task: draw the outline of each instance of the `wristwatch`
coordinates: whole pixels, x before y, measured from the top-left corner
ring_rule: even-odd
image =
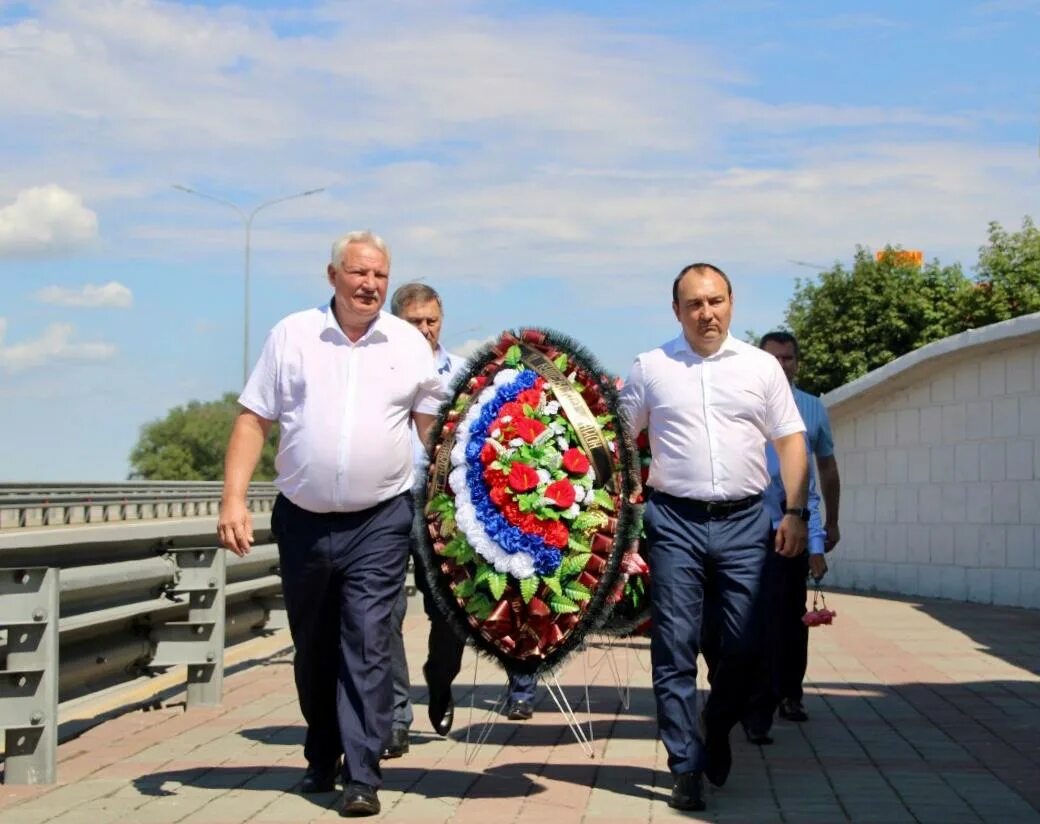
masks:
[[[789,507],[784,510],[784,515],[793,515],[799,517],[804,522],[808,522],[810,518],[810,510],[806,507]]]

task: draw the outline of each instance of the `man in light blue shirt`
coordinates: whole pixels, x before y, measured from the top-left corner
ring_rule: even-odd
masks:
[[[806,445],[810,458],[808,554],[793,559],[771,558],[764,573],[763,602],[766,618],[769,673],[756,694],[751,715],[745,726],[749,739],[756,743],[767,743],[774,710],[785,720],[801,722],[809,719],[804,707],[802,683],[807,666],[808,629],[801,619],[806,614],[807,575],[818,581],[828,572],[825,553],[834,547],[840,536],[838,529],[838,507],[840,488],[831,432],[826,410],[819,398],[796,388],[793,383],[798,367],[798,343],[789,332],[771,332],[761,339],[759,347],[776,357],[792,385],[795,402],[806,426]],[[764,503],[777,524],[785,507],[777,457],[767,448],[767,461],[771,482],[765,493]],[[817,492],[817,475],[812,459],[814,455],[819,469],[819,485],[826,508],[826,524],[821,517],[821,497]]]
[[[795,385],[795,379],[798,371],[800,352],[797,340],[790,332],[774,331],[763,336],[759,347],[776,357],[790,383],[795,401],[807,430],[812,454],[816,460],[818,472],[819,487],[826,517],[824,525],[827,534],[825,548],[828,553],[840,542],[839,517],[840,481],[829,420],[826,409],[819,397],[804,391]]]

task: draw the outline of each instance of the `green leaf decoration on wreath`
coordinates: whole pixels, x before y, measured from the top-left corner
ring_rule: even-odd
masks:
[[[521,596],[525,604],[530,602],[538,590],[540,584],[537,576],[534,576],[522,579],[519,582]]]
[[[589,533],[594,532],[608,523],[608,517],[601,512],[586,511],[578,515],[573,521],[572,530],[583,533]]]
[[[552,610],[561,614],[577,612],[580,610],[579,605],[572,600],[562,595],[555,595],[550,598],[549,604]]]
[[[568,360],[567,355],[560,353],[553,361],[554,365],[562,372],[566,371],[568,367]]]
[[[491,565],[482,563],[478,567],[476,574],[474,576],[473,580],[476,585],[483,583],[488,580],[489,576],[495,572]]]
[[[493,609],[493,603],[482,593],[477,593],[470,598],[465,607],[467,613],[471,614],[482,621],[487,619],[490,615]]]
[[[593,492],[593,501],[599,506],[609,511],[613,511],[615,507],[612,499],[609,493],[604,488],[596,488]]]
[[[454,585],[453,590],[456,597],[463,599],[472,598],[476,590],[476,582],[472,579],[466,579]]]
[[[592,597],[592,593],[583,585],[576,582],[571,582],[564,589],[564,595],[572,601],[580,603],[588,600]]]
[[[548,589],[556,595],[561,597],[563,593],[561,581],[558,575],[560,570],[557,570],[557,574],[549,577],[542,576],[542,580]]]
[[[522,355],[522,351],[519,346],[514,344],[508,348],[503,360],[505,365],[514,368],[521,363]]]
[[[571,555],[563,559],[560,569],[561,577],[572,577],[578,574],[584,570],[592,553],[585,552]]]
[[[487,579],[488,585],[491,593],[496,601],[502,598],[507,585],[507,574],[492,570]]]

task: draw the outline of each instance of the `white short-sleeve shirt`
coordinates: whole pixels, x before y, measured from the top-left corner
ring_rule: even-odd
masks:
[[[295,313],[283,319],[269,333],[261,355],[238,402],[261,417],[280,422],[276,487],[294,503],[311,512],[360,511],[412,488],[411,412],[436,414],[445,395],[428,342],[413,326],[382,311],[358,342],[351,342],[338,325],[330,305]]]
[[[736,500],[762,492],[769,482],[764,449],[766,441],[806,430],[787,381],[776,357],[728,335],[717,353],[704,358],[693,351],[683,334],[661,346],[638,356],[621,394],[621,409],[632,436],[647,428],[652,456],[647,484],[652,488],[679,497],[710,501]]]

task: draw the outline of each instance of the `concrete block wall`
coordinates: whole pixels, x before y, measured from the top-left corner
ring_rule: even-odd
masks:
[[[1035,608],[1040,608],[1040,314],[984,329],[949,339],[931,355],[922,349],[900,368],[899,361],[875,374],[824,397],[830,410],[842,483],[841,523],[842,541],[832,558],[830,581],[837,586]]]

